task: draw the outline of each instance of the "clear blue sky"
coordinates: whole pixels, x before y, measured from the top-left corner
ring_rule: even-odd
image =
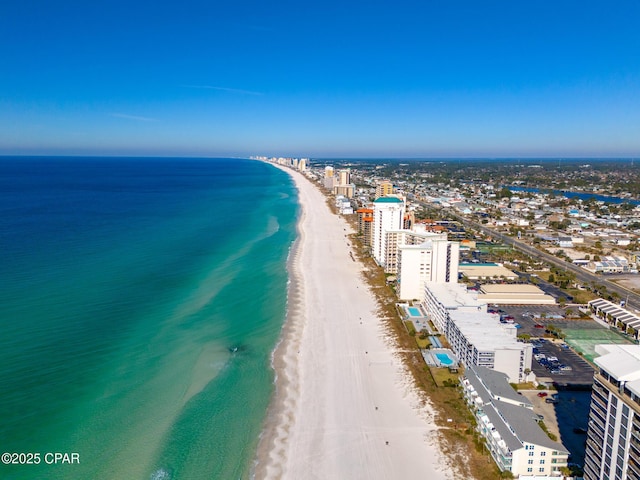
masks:
[[[495,1],[415,0],[234,1],[5,0],[0,3],[0,154],[74,154],[243,156],[253,154],[309,156],[640,156],[640,1]]]

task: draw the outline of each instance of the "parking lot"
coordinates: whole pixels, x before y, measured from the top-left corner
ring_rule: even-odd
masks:
[[[534,355],[539,356],[539,360],[534,359],[532,362],[532,370],[541,381],[545,378],[550,378],[556,385],[561,386],[574,387],[592,384],[594,371],[593,367],[583,358],[572,350],[563,342],[558,341],[554,342],[546,340],[533,340],[534,350]]]
[[[540,380],[547,378],[559,386],[575,387],[592,384],[594,369],[584,358],[576,353],[562,341],[555,339],[545,331],[550,324],[558,328],[575,330],[588,329],[602,329],[604,328],[592,320],[565,319],[563,309],[558,306],[550,305],[529,305],[527,306],[499,306],[499,313],[503,316],[513,317],[513,322],[518,328],[518,334],[528,333],[534,346],[534,354],[539,356],[539,360],[532,360],[532,370]],[[549,362],[548,357],[557,359]]]

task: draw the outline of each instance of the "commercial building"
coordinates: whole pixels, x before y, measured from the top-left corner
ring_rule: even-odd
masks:
[[[374,217],[373,224],[372,247],[372,254],[377,263],[384,267],[386,260],[386,231],[400,230],[404,214],[405,205],[403,200],[397,197],[392,197],[388,196],[376,199],[373,203]]]
[[[595,358],[594,362],[598,368],[594,376],[585,458],[584,473],[584,480],[640,480],[640,345],[617,345],[607,344],[596,346],[596,351],[600,356]]]
[[[491,279],[518,280],[518,275],[501,265],[494,263],[464,263],[460,265],[460,272],[466,277],[471,280]]]
[[[584,268],[592,272],[597,273],[609,274],[616,273],[630,273],[632,269],[630,263],[626,258],[619,256],[605,256],[599,261],[590,261]]]
[[[553,296],[546,294],[539,288],[534,285],[522,284],[488,284],[480,286],[480,292],[477,299],[485,301],[489,304],[504,305],[555,305],[556,301]]]
[[[539,478],[559,476],[561,468],[567,466],[569,452],[562,444],[551,440],[538,424],[538,417],[532,412],[533,405],[510,386],[507,375],[480,366],[468,366],[461,381],[464,396],[476,419],[477,429],[484,439],[485,445],[501,471],[508,471],[515,475]]]

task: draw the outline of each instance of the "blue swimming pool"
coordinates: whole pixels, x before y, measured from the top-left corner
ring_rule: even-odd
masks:
[[[418,308],[414,307],[407,307],[407,310],[410,316],[415,317],[421,317],[423,316],[421,312]]]
[[[445,366],[449,366],[453,364],[455,362],[445,353],[435,353],[435,355],[441,364]]]

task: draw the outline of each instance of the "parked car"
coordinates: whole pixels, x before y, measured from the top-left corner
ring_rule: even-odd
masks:
[[[544,328],[544,325],[536,323],[534,326],[536,328]]]
[[[548,393],[546,392],[539,392],[537,395],[542,398],[543,397],[547,397],[548,395]]]
[[[545,399],[545,403],[554,404],[558,403],[558,399],[552,397],[548,397],[546,398]]]

